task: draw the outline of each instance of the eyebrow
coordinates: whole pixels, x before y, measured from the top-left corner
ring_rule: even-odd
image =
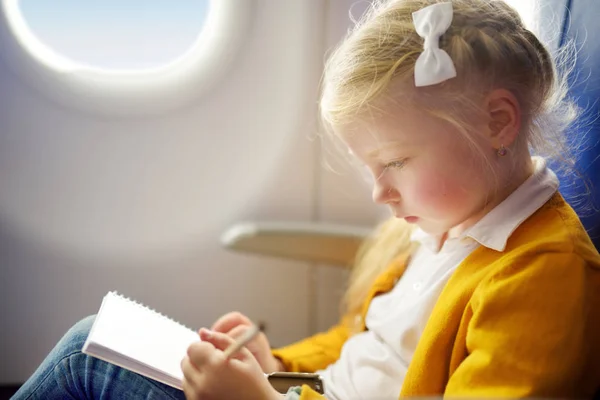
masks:
[[[367,157],[371,158],[375,158],[379,156],[382,151],[389,150],[395,148],[405,147],[409,146],[405,143],[397,142],[388,142],[381,147],[377,149],[371,151],[367,153]]]

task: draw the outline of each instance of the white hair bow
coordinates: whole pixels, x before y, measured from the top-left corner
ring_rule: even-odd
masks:
[[[439,38],[449,29],[453,16],[453,8],[451,2],[444,2],[435,4],[424,8],[412,14],[413,20],[417,34],[424,39],[424,50],[417,59],[414,72],[415,78],[415,83],[416,87],[434,85],[457,76],[454,64],[448,53],[439,47]]]

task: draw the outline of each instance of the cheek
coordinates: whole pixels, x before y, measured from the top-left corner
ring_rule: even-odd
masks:
[[[403,198],[408,206],[414,207],[417,210],[423,210],[426,214],[434,216],[446,216],[449,214],[461,214],[463,209],[467,209],[471,207],[474,200],[475,194],[473,190],[473,184],[468,178],[444,173],[442,169],[427,169],[413,175],[409,187],[405,187],[403,193]]]

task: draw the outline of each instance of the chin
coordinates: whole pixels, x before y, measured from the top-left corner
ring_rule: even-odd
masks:
[[[422,231],[428,234],[433,236],[437,236],[445,234],[447,232],[447,228],[441,226],[428,223],[425,221],[419,220],[416,224]]]

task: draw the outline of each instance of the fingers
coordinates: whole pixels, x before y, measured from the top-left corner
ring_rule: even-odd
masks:
[[[211,329],[212,331],[225,333],[229,331],[239,325],[251,326],[252,322],[244,315],[239,312],[232,312],[226,314],[220,318],[212,325]]]
[[[186,399],[191,400],[200,399],[199,393],[197,393],[197,388],[202,387],[202,374],[198,370],[192,363],[189,357],[185,356],[181,363],[181,367],[184,377],[182,384]]]
[[[239,338],[240,337],[252,327],[250,326],[243,325],[239,325],[226,332],[225,333],[229,336],[235,339]]]
[[[198,368],[193,365],[188,355],[182,360],[180,365],[185,378],[191,381],[195,380],[196,376],[197,376],[199,371]]]
[[[194,342],[188,347],[186,357],[181,361],[180,366],[184,376],[183,383],[183,389],[187,400],[201,399],[202,391],[206,386],[207,371],[210,375],[210,371],[219,371],[219,364],[225,362],[222,352],[218,351],[211,343],[203,342]]]
[[[196,392],[194,386],[190,384],[188,380],[184,379],[182,384],[182,388],[184,393],[187,400],[192,400],[199,399],[200,397]]]
[[[189,358],[190,366],[194,367],[196,370],[201,371],[203,366],[211,362],[214,356],[215,350],[214,346],[210,342],[202,341],[192,343],[187,350],[187,358]]]
[[[231,337],[223,333],[210,331],[206,329],[202,328],[200,331],[200,336],[202,340],[211,344],[216,348],[223,351],[229,346],[234,344],[235,340]]]
[[[212,332],[207,330],[203,328],[200,330],[200,334],[201,338],[204,342],[212,344],[215,348],[224,351],[228,348],[236,343],[234,339],[228,335],[220,332]],[[251,357],[251,353],[243,346],[241,349],[231,355],[231,358],[235,358],[241,360]],[[193,357],[192,360],[196,360]]]

